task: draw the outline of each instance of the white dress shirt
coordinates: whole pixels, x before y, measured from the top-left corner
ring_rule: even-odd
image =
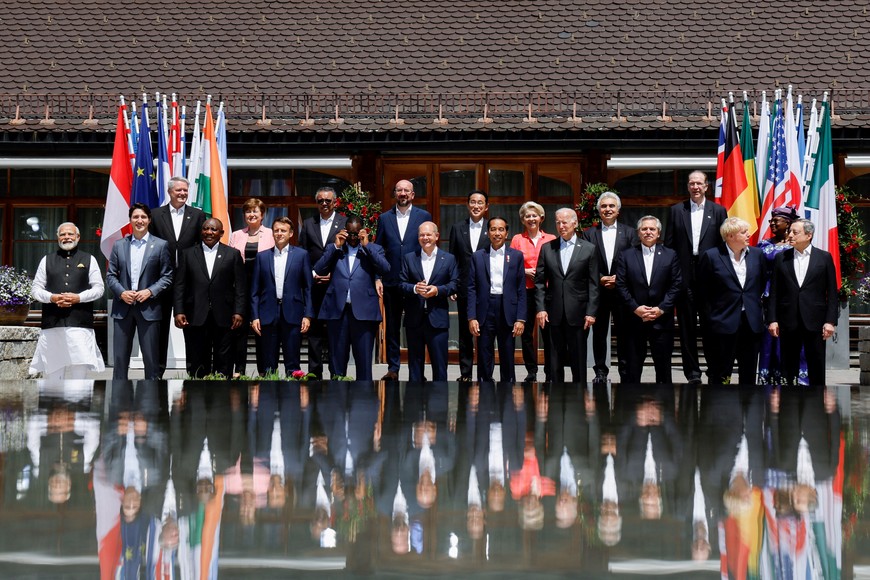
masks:
[[[333,225],[336,212],[333,211],[330,217],[326,219],[320,218],[319,223],[321,238],[321,246],[325,246],[327,242],[328,237]]]
[[[409,206],[406,212],[403,213],[397,206],[396,209],[397,224],[399,232],[400,238],[403,242],[405,236],[409,221],[411,211],[413,210],[413,206]]]
[[[745,286],[747,272],[746,257],[748,253],[748,249],[745,248],[741,251],[739,256],[735,256],[730,247],[726,246],[732,265],[734,268],[741,287]]]
[[[698,255],[698,251],[701,232],[704,216],[704,205],[706,200],[702,200],[700,204],[690,201],[690,213],[692,229],[692,241],[693,255]]]
[[[478,249],[478,245],[482,231],[484,221],[485,220],[481,218],[478,222],[474,222],[470,217],[469,220],[469,232],[470,242],[472,253]]]
[[[278,300],[283,300],[283,290],[287,261],[290,247],[288,243],[281,251],[277,246],[273,248],[273,260],[274,278],[276,290],[276,296]]]
[[[812,246],[808,245],[802,253],[796,247],[794,250],[794,261],[795,273],[799,287],[802,286],[807,272]]]
[[[563,273],[567,273],[568,267],[576,245],[577,239],[576,233],[567,241],[563,238],[560,238],[560,256]]]
[[[651,279],[653,267],[656,246],[648,247],[642,244],[641,246],[644,263],[646,278],[648,284],[651,284]]]
[[[503,244],[498,250],[490,249],[490,276],[491,284],[490,293],[496,295],[503,295],[503,282],[505,263],[505,247]]]
[[[219,246],[217,242],[211,249],[204,243],[202,243],[202,247],[204,255],[207,268],[209,278],[212,278],[214,266]]]
[[[421,263],[424,277],[424,281],[428,284],[435,266],[438,248],[434,247],[431,255],[427,255],[425,251],[421,251]]]
[[[176,209],[170,205],[169,208],[169,213],[171,218],[176,241],[179,239],[182,227],[183,226],[184,214],[186,206],[184,203],[180,208]]]
[[[602,224],[601,229],[602,240],[607,264],[607,272],[611,271],[613,258],[615,251],[615,247],[617,232],[617,225],[615,222],[613,225],[609,226]]]
[[[141,273],[145,250],[147,246],[150,237],[150,233],[146,232],[144,236],[137,240],[135,236],[131,237],[131,262],[130,266],[131,282],[131,290],[138,291],[139,287],[139,280]]]

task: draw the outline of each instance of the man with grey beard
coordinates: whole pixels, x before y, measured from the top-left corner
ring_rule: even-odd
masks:
[[[104,285],[96,259],[91,255],[78,249],[80,233],[74,223],[66,222],[59,226],[57,232],[59,249],[41,260],[34,279],[32,293],[34,299],[43,303],[41,332],[33,359],[29,370],[31,374],[42,373],[48,379],[85,379],[88,370],[102,372],[105,368],[102,356],[97,345],[93,328],[93,302],[104,294]]]

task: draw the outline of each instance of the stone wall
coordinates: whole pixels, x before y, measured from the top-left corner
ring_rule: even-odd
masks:
[[[28,379],[28,369],[36,348],[37,342],[40,332],[39,328],[16,326],[0,326],[0,379],[7,380]]]

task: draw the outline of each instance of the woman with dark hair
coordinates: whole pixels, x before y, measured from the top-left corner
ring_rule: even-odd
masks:
[[[274,240],[271,229],[262,225],[267,210],[266,206],[260,199],[250,198],[242,206],[246,227],[232,232],[229,242],[230,246],[239,250],[244,260],[248,287],[250,289],[257,252],[268,250],[274,247]],[[235,331],[236,345],[234,352],[234,377],[242,376],[246,372],[248,335],[250,328],[249,324],[244,324]],[[259,344],[260,338],[255,334],[258,373],[263,370]]]
[[[767,274],[768,282],[762,296],[763,304],[766,313],[769,301],[770,279],[775,258],[780,253],[791,247],[787,240],[790,226],[798,217],[796,210],[790,206],[783,206],[771,210],[770,229],[772,234],[770,238],[761,241],[758,246],[763,252]],[[773,337],[765,331],[762,335],[762,341],[759,362],[759,378],[761,385],[784,384],[784,377],[781,366],[779,339]],[[808,378],[805,358],[802,353],[798,380],[802,384],[808,384]]]

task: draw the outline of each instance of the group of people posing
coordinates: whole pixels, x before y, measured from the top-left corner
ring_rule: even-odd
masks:
[[[534,333],[541,331],[546,382],[565,382],[567,365],[575,382],[586,381],[586,338],[592,329],[595,382],[607,381],[609,370],[609,331],[613,322],[620,382],[638,383],[649,346],[657,383],[670,383],[676,312],[685,380],[701,382],[698,342],[699,321],[709,383],[729,383],[736,364],[740,384],[763,382],[824,384],[825,340],[833,335],[837,319],[837,282],[831,254],[812,246],[814,226],[789,207],[775,208],[770,224],[773,237],[751,248],[749,224],[707,199],[707,176],[698,170],[688,176],[689,199],[671,207],[667,233],[656,216],[643,216],[634,228],[619,222],[620,196],[607,191],[597,200],[600,224],[579,232],[576,212],[568,207],[555,211],[556,236],[543,232],[544,209],[529,201],[518,210],[525,230],[512,236],[506,218],[488,215],[488,195],[479,189],[468,194],[468,219],[451,226],[448,252],[438,248],[439,230],[428,211],[414,206],[414,184],[401,179],[393,190],[395,205],[379,217],[375,242],[359,217],[336,213],[336,192],[322,187],[315,196],[319,214],[302,222],[297,246],[290,243],[296,231],[289,217],[275,218],[270,230],[264,227],[265,205],[255,198],[244,203],[245,228],[232,233],[229,246],[220,242],[224,224],[187,204],[188,180],[178,177],[169,180],[169,204],[153,210],[136,203],[130,209],[131,235],[113,245],[106,281],[114,296],[114,379],[127,379],[134,334],[138,331],[146,379],[161,378],[165,373],[171,323],[184,330],[188,373],[195,378],[217,373],[228,377],[245,373],[248,333],[255,333],[259,374],[278,373],[281,350],[285,375],[301,374],[301,338],[308,336],[308,374],[322,380],[326,344],[330,378],[346,378],[350,352],[354,357],[357,380],[370,380],[383,299],[388,370],[381,380],[399,380],[401,328],[405,325],[409,381],[447,380],[449,301],[458,303],[460,381],[472,381],[476,340],[478,381],[494,381],[497,343],[500,381],[515,381],[515,339],[520,336],[527,381],[537,381],[538,357]],[[95,260],[77,249],[78,231],[72,223],[58,228],[60,250],[44,259],[36,275],[34,297],[44,303],[43,336],[32,367],[50,373],[52,345],[93,326],[92,303],[103,291]],[[95,342],[62,364],[87,368],[96,350]]]

